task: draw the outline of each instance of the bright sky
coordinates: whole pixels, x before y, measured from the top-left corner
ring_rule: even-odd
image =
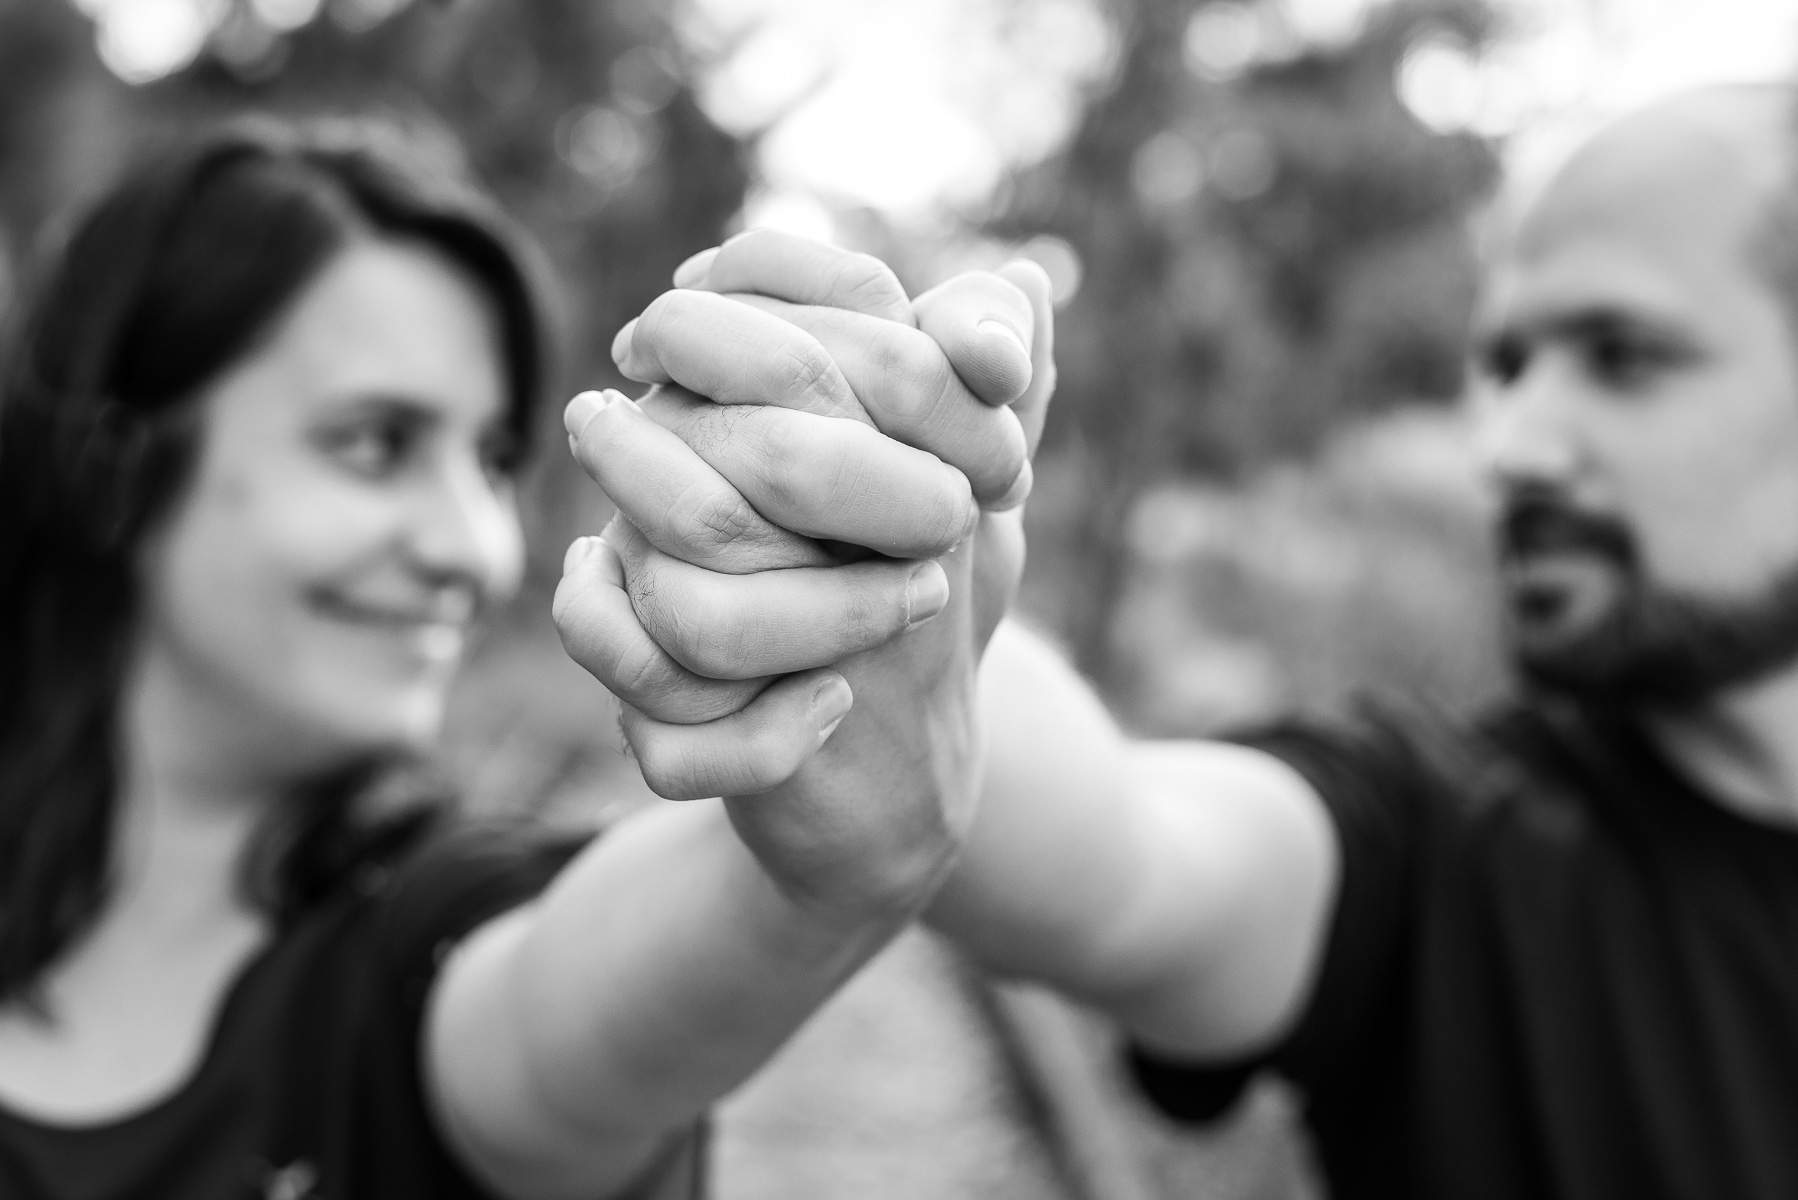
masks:
[[[1100,14],[1104,0],[673,0],[684,38],[714,67],[702,82],[702,102],[720,125],[758,137],[759,186],[747,217],[828,235],[833,204],[867,204],[906,224],[978,207],[1007,168],[1048,154],[1071,129],[1086,91],[1113,68],[1114,47]],[[1798,68],[1798,7],[1789,0],[1495,0],[1516,22],[1517,34],[1481,59],[1445,39],[1417,47],[1400,70],[1400,93],[1420,118],[1441,128],[1464,127],[1505,137],[1514,162],[1529,172],[1603,117],[1678,87],[1707,82],[1778,78]],[[1377,0],[1216,0],[1200,10],[1184,46],[1193,70],[1226,75],[1263,59],[1350,35]],[[71,0],[94,19],[100,55],[122,79],[146,83],[191,62],[229,7],[228,0]],[[250,10],[272,30],[298,27],[322,12],[353,27],[377,24],[409,0],[250,0]]]
[[[1071,125],[1083,87],[1110,68],[1112,50],[1091,0],[690,0],[697,43],[716,45],[740,35],[742,50],[724,58],[705,93],[707,108],[721,121],[746,131],[766,127],[759,160],[767,189],[759,216],[814,232],[828,232],[819,197],[870,204],[903,221],[980,199],[1005,167],[1051,149]],[[1605,117],[1677,88],[1709,82],[1780,78],[1798,69],[1798,7],[1789,0],[1496,0],[1515,23],[1513,36],[1482,59],[1446,39],[1420,46],[1401,69],[1401,94],[1422,120],[1443,128],[1464,127],[1505,137],[1513,160],[1528,173]],[[1352,35],[1375,0],[1224,0],[1201,9],[1185,45],[1193,70],[1227,75],[1259,60]]]

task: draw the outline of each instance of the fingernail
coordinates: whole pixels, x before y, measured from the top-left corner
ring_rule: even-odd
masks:
[[[622,368],[625,360],[631,352],[635,326],[638,322],[638,318],[634,318],[619,330],[615,337],[610,350],[613,361]]]
[[[1007,511],[1021,505],[1029,498],[1033,485],[1033,468],[1027,459],[1021,470],[1004,495],[988,506],[989,511],[1000,512]]]
[[[672,278],[673,285],[678,288],[690,288],[701,282],[708,273],[713,262],[720,252],[721,247],[714,247],[690,256],[677,267]]]
[[[814,695],[812,709],[814,718],[821,723],[817,741],[820,745],[832,735],[853,704],[853,693],[846,681],[840,676],[833,676],[820,685]]]
[[[604,543],[596,536],[584,536],[573,540],[564,556],[563,574],[567,574],[577,565],[583,564],[594,558]]]
[[[939,614],[947,604],[950,597],[949,581],[942,567],[934,560],[923,563],[913,572],[908,581],[905,596],[906,631],[915,628]]]
[[[616,389],[606,389],[599,391],[587,391],[579,394],[569,402],[564,414],[565,427],[569,432],[571,449],[577,446],[581,436],[594,419],[603,412],[616,406],[630,404],[629,399]]]
[[[607,407],[609,400],[604,392],[588,390],[578,394],[567,403],[564,412],[564,426],[570,438],[577,441],[591,420]]]
[[[1030,360],[1030,353],[1020,334],[1009,326],[997,320],[989,318],[978,323],[976,329],[990,336],[1002,336],[1015,346],[1026,363]]]

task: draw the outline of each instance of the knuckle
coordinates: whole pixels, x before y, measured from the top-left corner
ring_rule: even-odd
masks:
[[[699,675],[713,679],[729,679],[744,675],[746,651],[750,648],[743,634],[744,622],[734,607],[715,594],[714,588],[693,588],[678,607],[670,607],[666,630],[659,639],[680,662]]]
[[[709,462],[721,455],[735,438],[738,424],[746,414],[755,410],[731,406],[722,406],[706,402],[696,402],[676,411],[667,427],[685,442],[701,458]]]
[[[901,336],[882,338],[876,365],[882,376],[891,381],[901,402],[902,411],[896,415],[915,418],[920,414],[932,414],[941,409],[950,389],[953,376],[946,358],[932,339],[908,329],[896,330]]]
[[[818,342],[808,337],[794,340],[774,365],[771,382],[775,399],[791,397],[807,400],[835,400],[833,385],[837,369],[834,361]]]
[[[851,652],[872,647],[883,642],[895,632],[900,625],[904,605],[886,595],[887,580],[881,579],[875,588],[855,589],[844,603],[840,627],[845,633]]]
[[[680,679],[663,652],[646,636],[631,639],[617,650],[607,665],[607,678],[602,680],[613,693],[633,704],[640,705],[661,699]]]
[[[815,469],[828,467],[841,456],[819,455],[817,431],[813,430],[809,421],[782,417],[769,411],[761,424],[758,441],[764,484],[775,503],[789,507],[806,504],[817,482]]]
[[[664,739],[640,727],[629,739],[642,776],[652,791],[665,798],[677,800],[698,798],[700,790],[696,786],[691,756],[667,745]]]
[[[673,533],[683,544],[701,552],[714,552],[755,537],[762,532],[762,521],[745,500],[733,490],[700,485],[682,492],[668,514]]]
[[[895,274],[884,262],[870,255],[856,253],[845,256],[835,269],[830,287],[831,294],[842,299],[848,306],[862,311],[883,312],[903,311],[909,307],[909,302]]]
[[[946,552],[960,543],[970,531],[971,522],[978,512],[968,480],[959,472],[951,470],[944,478],[944,485],[933,492],[927,523],[923,527],[934,532],[934,547],[940,547],[938,553]]]

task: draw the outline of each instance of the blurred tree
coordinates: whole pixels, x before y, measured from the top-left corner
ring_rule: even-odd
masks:
[[[70,4],[49,0],[0,0],[0,212],[15,247],[30,239],[45,217],[102,183],[131,149],[201,123],[245,110],[309,113],[373,110],[448,129],[462,142],[477,173],[543,243],[566,288],[570,386],[616,383],[608,352],[613,332],[666,286],[670,271],[684,256],[717,242],[742,203],[747,179],[739,143],[716,128],[695,106],[667,5],[657,0],[325,0],[230,0],[199,57],[182,71],[135,88],[111,76],[94,51],[94,28]],[[539,590],[559,574],[560,548],[576,528],[592,523],[594,496],[565,455],[548,454],[531,489]]]
[[[1065,581],[1064,629],[1084,670],[1109,684],[1111,630],[1131,556],[1124,526],[1143,491],[1172,474],[1226,475],[1308,448],[1343,418],[1407,402],[1448,400],[1458,394],[1475,274],[1466,217],[1497,177],[1494,152],[1471,135],[1436,133],[1418,123],[1397,97],[1396,76],[1407,50],[1427,37],[1451,37],[1476,48],[1497,34],[1488,0],[1399,0],[1373,9],[1360,33],[1338,47],[1279,47],[1279,10],[1264,0],[1111,0],[1122,52],[1113,88],[1093,101],[1067,149],[1021,176],[991,231],[1014,237],[1046,231],[1067,240],[1081,260],[1082,284],[1060,322],[1061,385],[1044,449],[1080,464],[1084,501],[1070,552],[1082,568]]]

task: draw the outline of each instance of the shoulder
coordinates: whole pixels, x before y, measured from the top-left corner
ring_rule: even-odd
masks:
[[[1425,891],[1488,877],[1495,869],[1507,875],[1545,861],[1572,862],[1595,843],[1589,789],[1577,762],[1577,744],[1537,699],[1528,697],[1458,722],[1433,712],[1387,702],[1363,704],[1344,718],[1321,722],[1287,723],[1252,734],[1246,743],[1280,759],[1302,777],[1329,819],[1341,872],[1337,907],[1372,913],[1365,924],[1394,929],[1404,910]]]
[[[388,856],[367,860],[347,874],[331,894],[302,913],[282,935],[285,983],[278,1002],[286,1016],[280,1031],[279,1111],[270,1133],[267,1161],[301,1163],[319,1172],[320,1194],[484,1197],[444,1144],[424,1093],[419,1058],[424,1015],[434,980],[453,946],[488,920],[537,896],[590,838],[549,833],[528,827],[444,821]]]
[[[276,973],[290,985],[307,990],[346,1019],[368,1006],[379,1008],[397,1001],[409,1011],[420,1006],[439,965],[456,942],[493,917],[534,899],[594,835],[554,833],[519,823],[477,823],[446,817],[342,871],[330,889],[285,919],[276,956],[289,968]]]
[[[369,894],[377,947],[406,975],[430,974],[451,944],[494,916],[534,899],[595,835],[558,833],[515,823],[451,821],[421,839],[403,856],[365,871],[358,884]]]

